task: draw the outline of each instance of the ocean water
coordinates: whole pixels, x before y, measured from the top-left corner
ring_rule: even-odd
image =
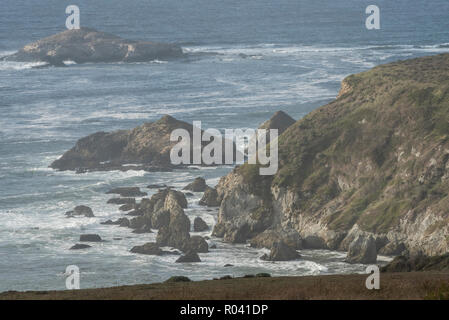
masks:
[[[156,233],[137,235],[126,228],[99,225],[101,221],[122,216],[117,206],[105,204],[110,197],[104,193],[115,186],[139,186],[151,194],[146,185],[161,182],[181,188],[198,176],[204,176],[210,186],[233,167],[215,167],[198,170],[189,169],[166,173],[148,173],[140,171],[77,174],[53,171],[47,167],[80,138],[94,132],[131,128],[168,114],[185,121],[201,120],[204,128],[255,128],[278,110],[284,110],[296,119],[335,98],[344,77],[387,62],[449,51],[449,2],[445,0],[424,1],[344,0],[226,0],[159,1],[137,0],[126,2],[118,0],[74,1],[48,0],[3,0],[0,15],[0,56],[14,52],[27,43],[64,30],[66,5],[77,4],[81,11],[81,25],[116,34],[126,38],[179,43],[188,56],[180,60],[127,64],[72,64],[66,68],[32,68],[38,64],[0,61],[0,290],[65,289],[65,269],[69,264],[81,267],[81,288],[157,282],[174,275],[185,275],[197,280],[226,275],[240,276],[251,273],[268,272],[274,275],[300,275],[363,272],[365,266],[344,264],[345,252],[301,250],[302,259],[290,262],[265,262],[258,259],[265,251],[248,248],[244,245],[231,245],[212,238],[219,248],[201,256],[202,264],[175,264],[176,255],[159,257],[138,255],[128,252],[132,246],[154,240]],[[217,220],[217,210],[209,211],[197,205],[201,194],[195,194],[185,212],[192,218],[199,215],[212,226]],[[85,251],[68,251],[82,233],[99,233],[105,241]],[[364,27],[365,7],[376,3],[381,9],[381,30],[369,31]],[[93,208],[96,217],[68,219],[63,214],[81,203]],[[225,263],[234,264],[232,268],[222,268]]]

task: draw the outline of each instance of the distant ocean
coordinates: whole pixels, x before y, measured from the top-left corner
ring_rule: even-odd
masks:
[[[236,276],[260,272],[276,275],[300,275],[363,272],[365,266],[345,264],[345,252],[303,250],[301,261],[267,263],[258,259],[265,251],[240,245],[228,245],[215,238],[218,249],[201,255],[202,264],[174,264],[175,256],[143,256],[130,253],[130,247],[154,240],[156,233],[140,235],[131,233],[131,229],[100,225],[101,221],[122,216],[115,205],[105,205],[109,196],[104,193],[115,186],[139,186],[151,193],[145,186],[157,182],[181,188],[198,176],[206,177],[208,185],[215,185],[232,167],[215,167],[198,170],[189,169],[170,173],[148,173],[141,171],[88,173],[55,172],[47,166],[82,137],[95,132],[131,128],[168,114],[185,121],[201,120],[204,128],[255,128],[279,109],[297,119],[334,98],[344,77],[388,62],[449,51],[449,0],[389,0],[254,0],[236,1],[193,0],[189,1],[122,0],[39,0],[3,0],[0,15],[0,56],[16,51],[27,43],[65,30],[65,7],[74,3],[81,9],[81,25],[127,38],[179,43],[188,55],[185,59],[126,64],[73,64],[66,68],[34,68],[32,63],[0,62],[0,290],[65,289],[64,270],[69,264],[81,267],[81,288],[157,282],[162,281],[173,275],[185,275],[193,279],[207,279],[228,274]],[[106,241],[86,251],[68,251],[82,233],[99,233]],[[376,3],[381,9],[381,31],[368,31],[365,27],[365,7]],[[217,219],[217,210],[209,211],[197,205],[199,192],[186,210],[189,217],[200,216],[212,226]],[[63,214],[80,203],[93,207],[96,218],[67,219]],[[222,268],[225,263],[234,264],[233,268]]]

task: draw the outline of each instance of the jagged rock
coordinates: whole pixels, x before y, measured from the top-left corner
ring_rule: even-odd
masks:
[[[196,217],[194,220],[194,224],[193,228],[195,232],[201,232],[209,230],[209,227],[205,221],[200,217]]]
[[[151,184],[147,186],[147,188],[152,189],[162,189],[173,188],[170,186],[168,186],[164,184]]]
[[[437,256],[426,256],[422,254],[395,257],[390,263],[380,269],[383,272],[405,272],[428,271],[445,271],[445,272],[449,271],[449,253],[443,255]]]
[[[194,181],[183,188],[183,190],[187,190],[195,192],[204,192],[208,186],[206,184],[205,178],[199,177],[194,180]]]
[[[407,249],[403,242],[393,241],[382,247],[378,252],[378,254],[383,255],[390,256],[394,256],[405,255],[403,254],[407,252]]]
[[[140,246],[135,246],[129,251],[133,253],[134,253],[150,255],[162,255],[163,251],[162,250],[157,243],[153,243],[151,242]]]
[[[133,229],[141,229],[146,226],[146,227],[151,228],[151,218],[150,218],[146,216],[139,216],[132,218],[130,221],[129,227]]]
[[[176,260],[176,263],[188,263],[201,262],[201,261],[197,253],[193,251],[190,251]]]
[[[105,225],[113,225],[117,224],[113,221],[109,219],[109,220],[102,222],[100,222],[100,224]]]
[[[16,53],[2,58],[8,61],[31,62],[39,61],[44,62],[57,66],[65,66],[64,61],[73,61],[77,63],[98,62],[140,62],[149,61],[157,59],[164,59],[175,58],[183,56],[182,49],[176,45],[141,41],[127,40],[111,34],[100,32],[90,28],[82,28],[78,29],[68,30],[37,41],[25,46]]]
[[[267,130],[266,140],[266,144],[270,144],[270,137],[269,130],[272,129],[277,129],[278,131],[278,135],[280,135],[296,122],[296,121],[283,111],[276,111],[270,119],[263,123],[258,129],[263,129]],[[254,136],[252,139],[256,139]]]
[[[200,236],[193,236],[191,237],[190,237],[186,250],[190,251],[194,251],[200,253],[207,253],[209,248],[208,244],[204,238]]]
[[[260,248],[266,248],[271,249],[275,243],[281,241],[290,247],[297,249],[302,249],[302,240],[299,234],[296,230],[292,229],[274,228],[276,229],[268,229],[263,232],[250,240],[251,247]]]
[[[350,244],[347,256],[346,261],[350,263],[356,263],[367,264],[376,263],[377,259],[377,252],[375,239],[371,236],[366,236],[360,235]]]
[[[97,234],[82,234],[84,235],[80,235],[80,237],[79,241],[84,242],[100,242],[102,241],[101,237]]]
[[[216,207],[220,205],[220,202],[218,194],[216,190],[216,189],[208,187],[207,187],[200,201],[199,202],[200,205],[205,206],[212,207]]]
[[[290,226],[304,236],[315,236],[323,240],[322,248],[340,248],[340,241],[349,247],[349,240],[344,239],[355,225],[375,238],[376,246],[381,253],[386,240],[400,239],[411,255],[421,251],[428,255],[449,253],[447,204],[449,200],[447,188],[449,161],[449,134],[447,101],[449,97],[449,54],[441,54],[382,65],[365,72],[347,77],[342,83],[342,89],[337,99],[317,109],[290,126],[278,139],[278,171],[271,177],[260,177],[258,165],[243,164],[220,180],[216,188],[222,200],[215,235],[224,235],[246,222],[250,227],[252,237],[258,234],[253,226],[258,223],[266,229],[279,224]],[[271,214],[255,217],[254,211],[264,206],[271,209]],[[305,239],[304,247],[311,243]]]
[[[269,255],[265,254],[261,257],[262,260],[273,261],[287,261],[294,260],[300,257],[300,256],[296,251],[295,249],[289,246],[283,242],[279,241],[274,243],[272,247]]]
[[[135,198],[112,198],[107,201],[108,204],[127,205],[125,204],[135,204],[136,202]]]
[[[153,214],[152,217],[152,224],[155,229],[158,229],[162,227],[162,226],[166,226],[169,224],[170,220],[170,212],[167,210],[165,210],[161,209]]]
[[[140,197],[145,196],[148,194],[144,192],[141,192],[139,187],[118,187],[120,188],[115,188],[107,192],[107,194],[118,194],[123,197]]]
[[[129,211],[134,209],[135,207],[135,205],[133,204],[125,204],[119,207],[120,212],[121,211]]]
[[[246,241],[249,237],[250,231],[248,224],[244,224],[241,226],[239,226],[231,229],[225,234],[224,239],[225,242],[234,243],[234,244],[241,243],[246,243]]]
[[[121,170],[170,171],[178,165],[172,165],[170,155],[170,151],[179,142],[170,140],[171,133],[177,129],[183,129],[193,135],[193,126],[185,122],[177,120],[170,116],[166,115],[157,121],[144,124],[131,130],[122,130],[109,133],[103,132],[98,132],[78,140],[75,146],[63,154],[62,157],[53,162],[49,167],[59,170],[72,170],[77,172],[98,171]],[[191,155],[193,153],[193,146],[190,146]],[[201,142],[205,147],[208,142]],[[223,144],[227,143],[223,140]]]
[[[74,207],[74,210],[66,212],[66,216],[70,217],[83,215],[86,217],[94,217],[94,215],[92,210],[90,207],[82,205],[81,205]]]
[[[86,249],[91,247],[90,245],[82,244],[76,244],[69,249],[71,250],[77,250]]]

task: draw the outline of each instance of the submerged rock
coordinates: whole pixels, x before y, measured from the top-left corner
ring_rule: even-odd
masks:
[[[36,41],[25,46],[16,53],[2,58],[3,60],[25,62],[46,62],[52,65],[59,66],[65,66],[64,61],[72,61],[76,63],[99,62],[144,62],[159,59],[166,59],[182,57],[183,53],[181,48],[173,44],[169,44],[141,41],[127,40],[111,34],[100,32],[90,28],[81,28],[79,29],[67,30],[52,36]]]
[[[66,212],[66,216],[70,217],[79,216],[84,215],[82,216],[89,217],[94,217],[93,211],[90,207],[82,205],[81,205],[74,207],[74,210]]]
[[[90,245],[82,244],[76,244],[69,249],[71,250],[77,250],[86,249],[91,247]]]
[[[145,196],[148,194],[139,190],[141,189],[138,187],[117,187],[119,188],[115,188],[108,191],[107,194],[118,194],[123,197],[140,197]]]
[[[84,235],[80,235],[80,237],[79,241],[84,242],[100,242],[102,241],[101,237],[97,234],[82,234]]]
[[[127,205],[125,204],[135,204],[136,202],[135,198],[112,198],[107,201],[108,204]]]

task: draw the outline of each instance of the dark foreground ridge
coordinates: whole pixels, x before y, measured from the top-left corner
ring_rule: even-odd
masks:
[[[159,59],[166,59],[182,57],[184,52],[178,45],[143,41],[127,40],[111,34],[100,32],[90,28],[79,28],[81,29],[68,30],[26,45],[16,53],[2,58],[3,60],[25,62],[46,62],[49,64],[57,66],[65,66],[64,61],[73,61],[77,63],[97,62],[144,62]]]
[[[61,299],[66,300],[106,300],[117,299],[140,300],[267,300],[352,299],[356,300],[365,299],[434,299],[449,298],[449,288],[447,284],[449,280],[449,273],[392,273],[380,274],[380,290],[368,290],[365,286],[365,281],[368,275],[336,275],[293,277],[250,277],[238,278],[224,277],[220,280],[211,280],[192,282],[186,277],[175,277],[171,280],[164,283],[160,283],[106,288],[59,291],[40,291],[18,292],[13,291],[1,293],[0,300],[22,299],[45,300]]]

